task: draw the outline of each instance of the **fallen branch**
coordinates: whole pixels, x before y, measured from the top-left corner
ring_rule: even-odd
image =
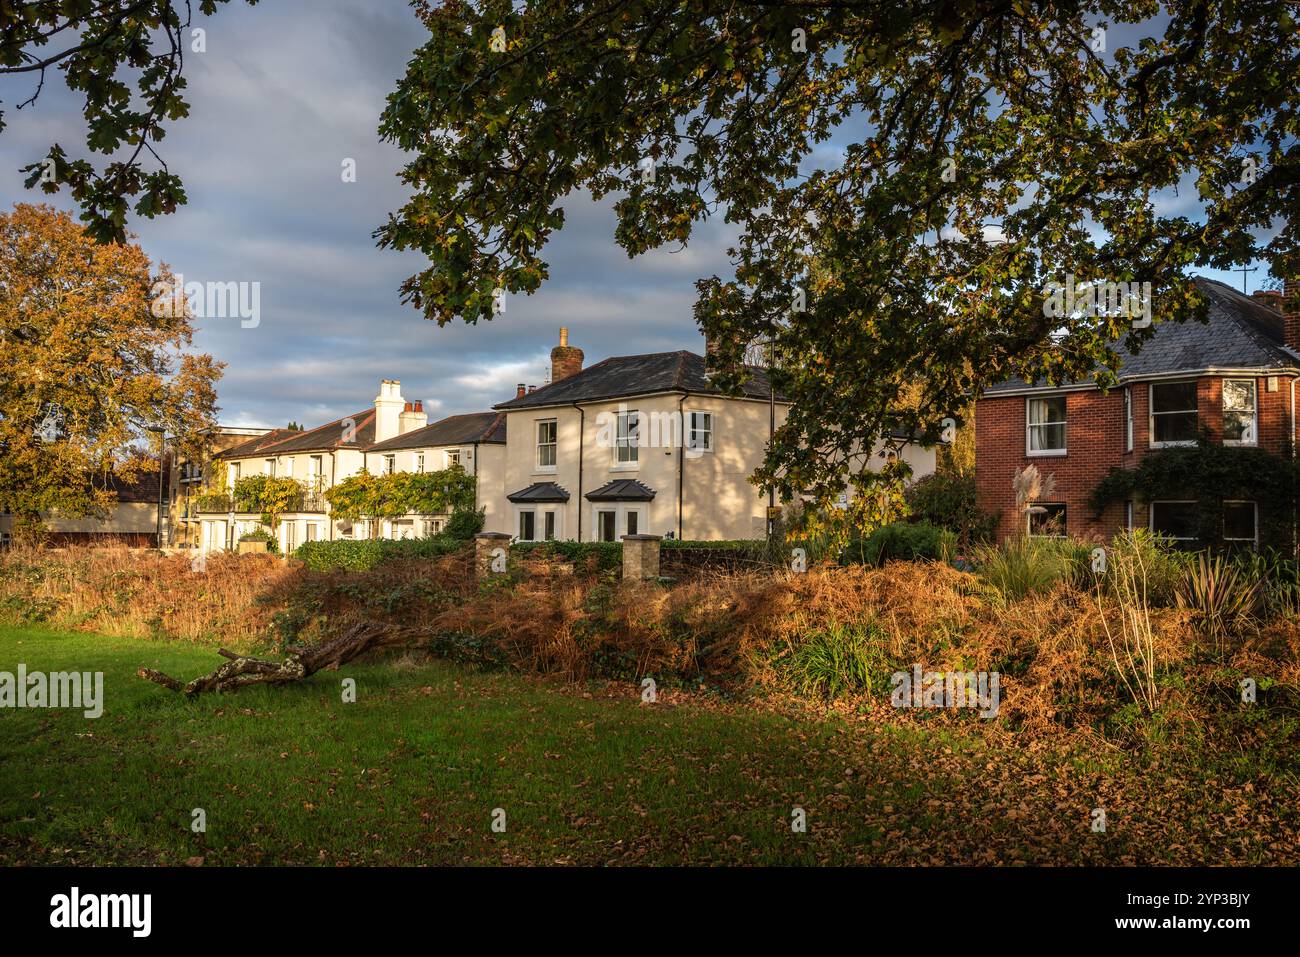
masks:
[[[367,652],[398,640],[404,632],[394,626],[376,622],[359,622],[341,635],[312,646],[290,648],[288,657],[280,662],[240,655],[225,649],[219,649],[218,653],[229,661],[209,674],[193,679],[187,684],[153,669],[143,668],[137,672],[138,676],[189,696],[209,691],[232,691],[247,685],[263,683],[277,684],[301,680],[322,669],[335,669]]]

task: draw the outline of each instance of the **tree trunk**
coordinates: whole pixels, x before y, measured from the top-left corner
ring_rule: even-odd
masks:
[[[232,691],[247,685],[262,683],[285,683],[301,680],[322,669],[335,669],[367,652],[399,641],[405,632],[391,625],[375,622],[359,622],[341,635],[306,648],[290,648],[288,657],[281,662],[238,655],[225,649],[219,649],[218,653],[229,660],[211,673],[191,680],[187,684],[153,669],[143,668],[136,673],[141,677],[190,696],[209,691]]]

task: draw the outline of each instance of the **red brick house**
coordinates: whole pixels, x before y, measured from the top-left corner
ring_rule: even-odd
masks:
[[[1114,501],[1098,512],[1088,503],[1091,493],[1111,469],[1132,469],[1157,450],[1197,445],[1198,436],[1227,445],[1262,448],[1280,456],[1292,456],[1296,429],[1296,394],[1300,389],[1300,313],[1283,314],[1283,294],[1263,292],[1247,296],[1217,281],[1196,279],[1197,286],[1210,300],[1208,322],[1163,323],[1137,356],[1125,356],[1118,384],[1104,394],[1090,380],[1053,387],[1013,380],[990,387],[976,405],[976,475],[978,504],[989,513],[1000,513],[999,538],[1010,536],[1023,521],[1034,534],[1063,534],[1082,539],[1106,539],[1123,528],[1148,527],[1177,539],[1195,541],[1194,503],[1181,496],[1159,501]],[[1260,504],[1245,496],[1221,502],[1222,540],[1248,544],[1260,541]],[[1054,491],[1039,502],[1043,509],[1027,516],[1017,510],[1012,483],[1016,471],[1031,464],[1056,481]],[[1300,291],[1300,283],[1287,283],[1287,303]]]

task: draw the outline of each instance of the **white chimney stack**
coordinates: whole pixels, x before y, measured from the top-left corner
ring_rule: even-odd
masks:
[[[413,403],[406,402],[399,418],[399,424],[400,434],[404,435],[427,425],[427,414],[423,411],[422,401],[417,401]]]
[[[381,442],[400,435],[400,418],[405,406],[400,390],[400,380],[386,380],[381,381],[380,394],[374,399],[375,413],[375,442]]]

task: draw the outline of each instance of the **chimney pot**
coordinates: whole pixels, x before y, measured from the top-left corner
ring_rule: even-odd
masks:
[[[529,385],[527,390],[529,394],[531,394],[536,391],[536,386],[534,385]]]
[[[567,327],[561,327],[559,334],[559,346],[568,346],[568,331]]]
[[[525,395],[527,391],[525,383],[517,383],[517,389],[516,398],[521,397]]]

